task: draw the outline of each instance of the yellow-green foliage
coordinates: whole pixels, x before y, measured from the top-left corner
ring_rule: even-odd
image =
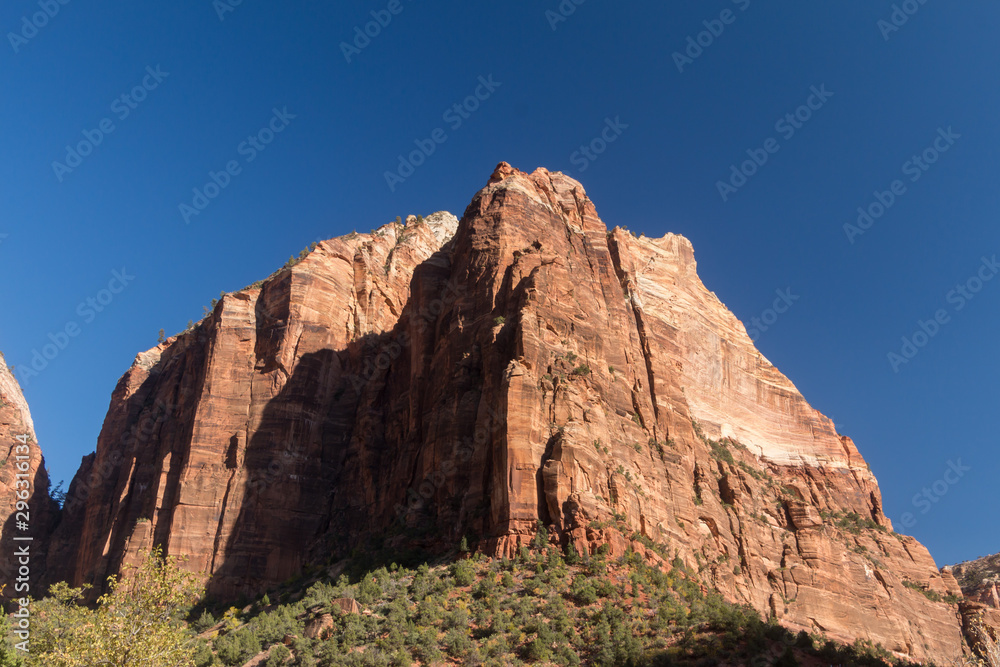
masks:
[[[127,568],[121,578],[109,578],[109,592],[98,599],[96,608],[92,609],[79,604],[85,589],[72,588],[65,583],[56,584],[50,590],[50,596],[32,604],[32,628],[30,651],[24,661],[25,667],[160,667],[167,665],[174,667],[192,667],[196,644],[181,618],[202,592],[195,576],[181,570],[174,558],[166,558],[157,548],[136,567]]]

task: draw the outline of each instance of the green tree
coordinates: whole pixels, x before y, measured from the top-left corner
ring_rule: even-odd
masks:
[[[249,627],[244,626],[223,636],[216,640],[215,646],[219,659],[226,665],[234,666],[243,664],[261,651],[261,642]]]
[[[121,577],[109,577],[107,593],[99,598],[95,610],[79,604],[85,589],[69,587],[64,581],[51,587],[50,596],[34,604],[31,651],[25,661],[27,667],[157,667],[167,664],[178,667],[193,667],[197,644],[180,619],[203,592],[196,576],[181,569],[177,559],[164,556],[158,546],[136,566],[126,567]]]
[[[475,578],[475,569],[471,562],[467,560],[461,560],[452,564],[451,569],[452,576],[455,578],[455,584],[461,587],[468,586],[472,584]]]
[[[277,644],[271,651],[270,655],[266,663],[266,667],[279,667],[284,664],[291,655],[291,652],[282,644]]]
[[[4,633],[0,640],[0,667],[23,667],[24,663],[14,647],[12,645],[10,640],[11,634],[11,628],[7,617],[1,607],[0,609],[0,627]]]

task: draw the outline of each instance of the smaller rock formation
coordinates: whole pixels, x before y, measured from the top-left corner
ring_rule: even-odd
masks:
[[[942,569],[942,573],[951,573],[961,588],[966,600],[961,603],[960,608],[965,636],[971,647],[989,667],[1000,667],[1000,592],[997,587],[1000,582],[1000,553]]]
[[[52,531],[58,509],[49,497],[49,480],[27,403],[11,369],[6,365],[4,357],[0,353],[0,548],[4,554],[0,561],[0,594],[5,600],[30,595],[41,598],[42,592],[36,588],[45,571],[47,537]]]
[[[966,598],[994,609],[1000,609],[1000,592],[997,587],[1000,582],[1000,553],[975,560],[961,563],[950,568]]]

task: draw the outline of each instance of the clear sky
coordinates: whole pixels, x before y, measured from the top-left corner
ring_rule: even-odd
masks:
[[[0,153],[0,347],[10,364],[25,368],[52,338],[66,346],[24,387],[53,479],[69,479],[97,439],[111,392],[137,352],[155,345],[159,328],[178,333],[217,295],[263,278],[312,241],[379,226],[401,215],[449,210],[459,215],[501,159],[529,172],[540,165],[581,179],[606,223],[653,235],[678,232],[694,241],[702,279],[755,333],[760,348],[843,433],[853,436],[881,482],[886,512],[902,531],[918,536],[941,565],[1000,551],[1000,513],[996,513],[1000,284],[990,260],[1000,252],[998,175],[1000,8],[994,3],[902,2],[895,16],[892,1],[766,4],[761,0],[614,3],[600,0],[477,2],[402,0],[273,3],[260,0],[179,0],[171,3],[8,0],[0,6],[0,83],[3,93]],[[779,291],[790,290],[786,312],[769,314]]]

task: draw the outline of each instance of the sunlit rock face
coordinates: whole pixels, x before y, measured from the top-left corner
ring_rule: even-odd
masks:
[[[48,536],[53,528],[58,507],[49,497],[49,480],[28,406],[12,370],[0,353],[0,487],[0,549],[4,550],[0,562],[0,596],[4,600],[19,599],[29,596],[42,597],[44,592],[39,585],[45,573]]]

